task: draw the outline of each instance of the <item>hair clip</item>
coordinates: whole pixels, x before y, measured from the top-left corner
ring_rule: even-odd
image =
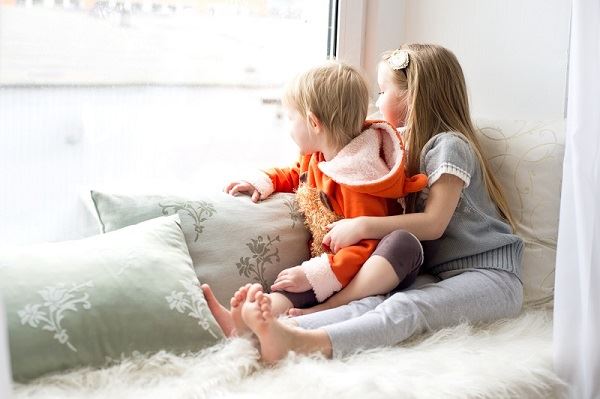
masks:
[[[399,70],[403,69],[407,67],[409,63],[409,56],[408,52],[404,50],[397,49],[393,51],[393,52],[387,60],[388,63],[393,70]]]

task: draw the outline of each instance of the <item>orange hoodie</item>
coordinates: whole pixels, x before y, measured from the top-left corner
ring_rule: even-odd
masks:
[[[264,171],[264,175],[249,181],[261,194],[262,200],[274,192],[296,192],[302,184],[317,190],[318,195],[313,198],[320,198],[323,205],[331,210],[335,219],[363,216],[386,216],[391,214],[395,200],[413,192],[418,192],[426,186],[427,178],[423,174],[407,177],[405,173],[406,157],[401,136],[391,125],[383,121],[366,121],[362,133],[347,145],[330,161],[325,161],[323,154],[319,152],[301,156],[298,162],[291,168],[275,168]],[[342,249],[335,254],[323,253],[313,246],[311,259],[303,262],[302,266],[319,302],[324,300],[347,285],[376,248],[379,240],[367,239]],[[312,206],[303,206],[307,201],[299,201],[308,226],[314,236],[321,240],[325,232],[325,226],[333,220],[318,216],[306,214],[316,208]],[[321,242],[317,241],[317,247],[321,247]]]

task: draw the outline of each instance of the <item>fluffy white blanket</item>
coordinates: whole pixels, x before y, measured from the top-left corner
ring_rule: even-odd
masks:
[[[166,353],[126,360],[118,365],[100,370],[83,369],[60,375],[45,377],[29,384],[16,386],[16,398],[63,399],[78,398],[103,399],[148,398],[189,399],[226,397],[231,398],[392,398],[557,398],[563,396],[565,387],[552,368],[551,338],[552,334],[551,310],[529,309],[518,318],[479,326],[464,324],[418,337],[397,347],[366,351],[341,360],[329,360],[316,356],[305,357],[292,355],[275,367],[264,367],[258,360],[258,354],[250,342],[244,339],[233,339],[192,356],[180,357]]]

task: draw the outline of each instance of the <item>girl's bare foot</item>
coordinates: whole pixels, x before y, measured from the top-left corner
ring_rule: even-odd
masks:
[[[234,331],[232,331],[232,335],[241,336],[252,332],[247,326],[244,321],[242,317],[242,309],[247,297],[248,290],[252,284],[247,284],[239,288],[235,293],[231,299],[230,303],[231,307],[230,310],[230,314],[232,318],[234,326]]]

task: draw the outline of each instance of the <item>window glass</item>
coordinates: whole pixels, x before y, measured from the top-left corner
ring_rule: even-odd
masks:
[[[285,133],[285,124],[278,98],[284,82],[300,69],[327,59],[330,0],[210,0],[145,0],[133,1],[79,0],[0,0],[0,186],[12,188],[0,191],[0,241],[5,244],[72,239],[97,233],[97,227],[81,198],[89,188],[114,192],[179,193],[221,189],[227,182],[257,168],[292,164],[297,155],[297,147]]]

